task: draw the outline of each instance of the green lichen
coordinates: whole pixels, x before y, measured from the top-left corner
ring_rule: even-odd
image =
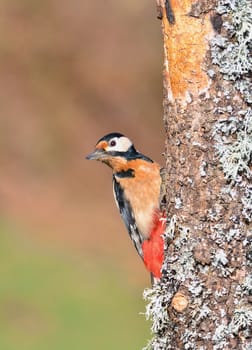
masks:
[[[226,30],[227,34],[226,37],[217,34],[212,41],[212,47],[211,54],[213,63],[219,66],[219,70],[223,74],[225,79],[234,81],[235,86],[243,95],[246,102],[252,103],[252,85],[250,75],[252,72],[252,59],[251,55],[252,37],[252,21],[251,0],[220,0],[216,10],[223,17],[223,26]]]
[[[237,182],[238,176],[242,174],[248,179],[252,179],[252,172],[250,168],[252,157],[252,109],[249,108],[245,113],[244,118],[241,118],[241,113],[236,119],[233,115],[230,119],[223,119],[217,122],[215,126],[215,138],[217,142],[216,145],[216,152],[219,158],[226,179],[233,183]]]
[[[238,308],[235,310],[231,321],[228,328],[229,328],[229,331],[234,334],[238,334],[239,331],[249,329],[251,330],[252,324],[252,307],[248,305],[244,306],[242,306]]]

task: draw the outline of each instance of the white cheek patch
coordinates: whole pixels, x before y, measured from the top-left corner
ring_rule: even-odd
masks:
[[[123,136],[119,138],[116,137],[109,141],[115,141],[115,146],[109,146],[109,144],[106,148],[106,151],[126,152],[132,145],[132,143],[127,137]]]

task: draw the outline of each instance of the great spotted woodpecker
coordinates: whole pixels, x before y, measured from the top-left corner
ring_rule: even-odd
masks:
[[[113,187],[115,200],[125,225],[138,253],[143,260],[146,267],[151,273],[154,278],[161,278],[161,269],[164,257],[164,243],[162,235],[164,231],[166,222],[165,215],[160,209],[159,199],[160,197],[161,181],[160,166],[149,158],[138,152],[130,140],[120,133],[111,133],[101,138],[97,143],[93,152],[86,157],[89,160],[97,160],[103,162],[113,169]]]

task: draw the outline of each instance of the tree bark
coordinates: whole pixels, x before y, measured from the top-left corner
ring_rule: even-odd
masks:
[[[146,316],[152,319],[152,331],[154,335],[146,349],[198,349],[202,350],[219,349],[252,349],[252,277],[251,273],[252,259],[252,163],[251,58],[251,45],[252,31],[251,4],[249,0],[232,1],[202,0],[195,2],[191,0],[170,0],[169,4],[160,2],[159,15],[162,19],[164,46],[164,100],[164,119],[166,134],[166,196],[168,224],[165,234],[166,246],[166,257],[163,267],[163,278],[153,288],[145,291],[144,296],[148,301]]]

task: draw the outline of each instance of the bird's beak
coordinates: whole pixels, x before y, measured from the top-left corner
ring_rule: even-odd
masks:
[[[105,153],[104,150],[100,149],[96,149],[95,151],[86,156],[86,159],[89,160],[101,160],[105,157]]]

